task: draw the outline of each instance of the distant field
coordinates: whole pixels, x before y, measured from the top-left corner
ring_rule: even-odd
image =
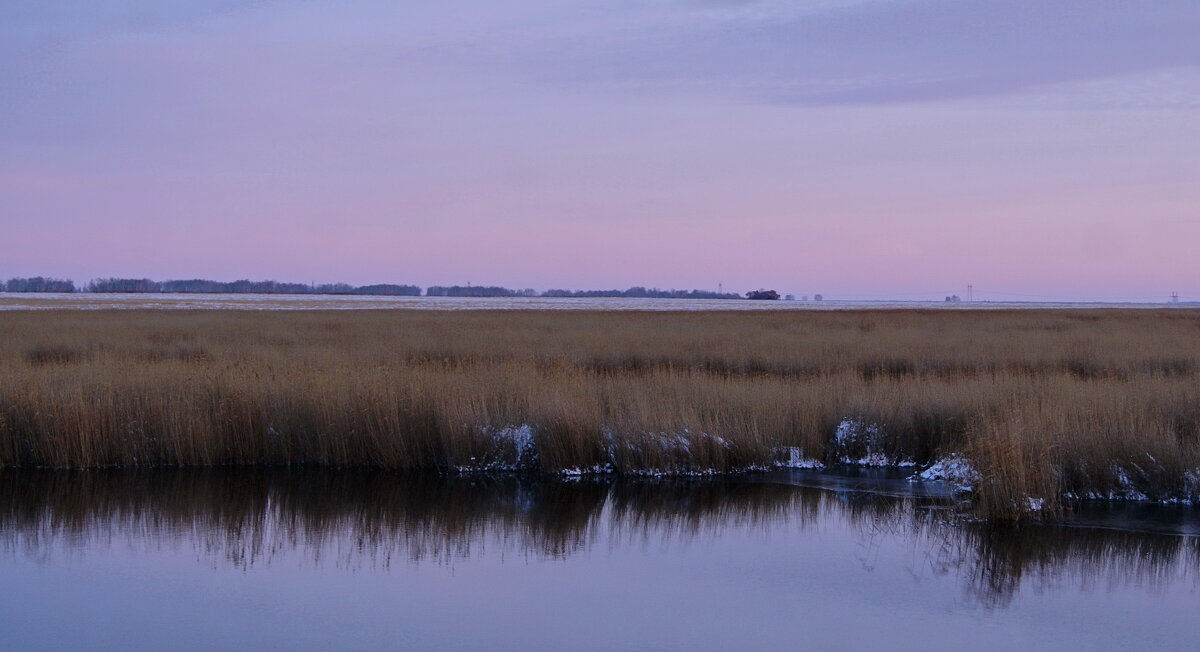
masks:
[[[83,310],[116,309],[172,309],[267,310],[386,309],[435,310],[549,310],[680,311],[935,309],[974,310],[1135,308],[1149,309],[1180,308],[1169,304],[1123,303],[975,302],[971,303],[848,301],[765,301],[714,299],[560,298],[536,297],[482,298],[337,295],[233,294],[188,294],[0,293],[0,310],[78,309]]]
[[[85,467],[147,465],[307,464],[405,469],[515,470],[544,472],[705,473],[813,463],[928,464],[952,454],[962,455],[978,470],[974,501],[983,514],[1013,515],[1038,502],[1052,510],[1068,495],[1185,500],[1200,497],[1200,310],[864,310],[851,311],[682,312],[492,311],[11,311],[0,313],[0,466]]]

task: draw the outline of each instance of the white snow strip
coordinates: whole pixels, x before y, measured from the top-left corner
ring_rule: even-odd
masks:
[[[575,467],[558,470],[558,475],[568,478],[577,478],[588,475],[600,475],[613,473],[614,469],[611,464],[606,464],[602,465],[596,465],[589,467]]]
[[[956,303],[913,301],[759,301],[743,299],[588,298],[509,297],[499,298],[431,297],[359,295],[202,294],[116,293],[0,293],[0,310],[80,309],[161,309],[292,310],[337,309],[485,310],[490,309],[643,311],[732,310],[867,310],[896,309],[995,310],[1063,308],[1160,308],[1167,304],[1152,303],[986,302]]]

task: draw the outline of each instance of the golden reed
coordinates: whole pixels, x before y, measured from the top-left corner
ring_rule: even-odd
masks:
[[[1200,476],[1200,310],[1136,310],[649,312],[487,311],[0,311],[0,466],[98,467],[117,466],[297,464],[394,469],[517,468],[540,471],[611,469],[617,472],[726,472],[771,465],[790,447],[834,463],[847,451],[834,435],[846,420],[874,428],[874,454],[924,464],[955,451],[971,459],[982,476],[974,496],[981,513],[998,516],[1020,513],[1034,497],[1055,510],[1065,495],[1123,495],[1165,499],[1196,499]]]

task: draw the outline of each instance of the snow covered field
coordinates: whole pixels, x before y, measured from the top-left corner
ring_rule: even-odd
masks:
[[[820,302],[698,299],[596,298],[555,298],[533,297],[476,298],[342,295],[180,294],[0,293],[0,310],[78,309],[83,310],[114,309],[225,309],[248,310],[379,309],[456,310],[578,310],[633,311],[850,310],[875,309],[934,309],[957,310],[1131,308],[1165,308],[1173,304],[1158,303],[975,302],[957,303],[909,301],[842,301],[828,300]]]

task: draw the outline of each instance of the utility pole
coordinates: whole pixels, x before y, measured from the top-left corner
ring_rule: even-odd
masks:
[[[973,284],[968,284],[967,289],[967,302],[973,302]]]

